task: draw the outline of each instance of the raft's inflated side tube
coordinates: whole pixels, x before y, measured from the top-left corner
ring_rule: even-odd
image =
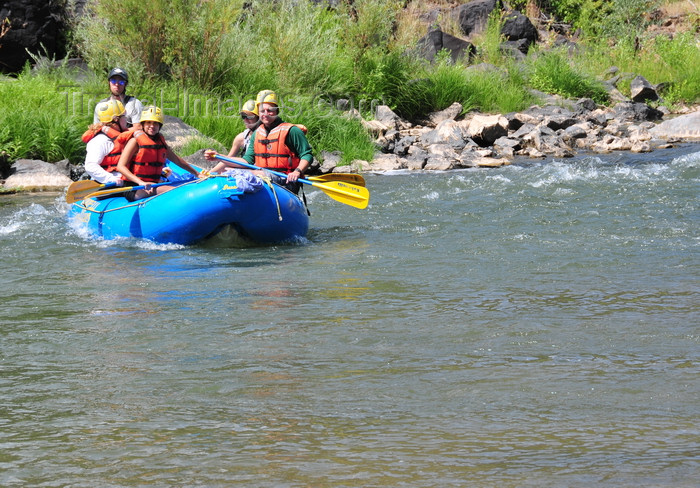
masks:
[[[181,183],[175,188],[157,196],[133,202],[119,196],[98,200],[90,198],[73,204],[68,216],[85,225],[92,236],[108,239],[127,237],[143,238],[159,243],[194,244],[214,235],[225,226],[232,226],[245,238],[255,243],[270,244],[283,242],[305,237],[308,230],[308,215],[302,201],[295,195],[282,187],[265,185],[255,193],[245,193],[238,189],[235,177],[214,176],[209,178]]]

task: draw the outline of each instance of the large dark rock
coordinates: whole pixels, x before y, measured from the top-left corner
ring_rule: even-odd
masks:
[[[463,34],[468,36],[472,34],[477,34],[483,31],[487,24],[489,14],[497,7],[498,0],[474,0],[454,8],[451,12],[451,14],[458,24]]]
[[[630,87],[631,99],[635,102],[657,101],[660,98],[654,86],[642,76],[636,76],[632,81]]]
[[[46,55],[59,58],[65,56],[64,20],[66,16],[63,6],[60,2],[37,2],[33,0],[5,0],[0,11],[0,20],[3,34],[0,38],[0,71],[8,73],[20,71],[27,61],[32,60],[27,50],[34,54]]]
[[[428,32],[428,34],[418,41],[417,46],[419,51],[424,58],[432,62],[439,51],[445,49],[449,53],[452,60],[454,62],[461,58],[469,58],[476,54],[476,48],[472,43],[443,32],[437,28]]]
[[[653,121],[660,120],[664,117],[662,112],[644,103],[626,102],[620,102],[613,109],[614,118],[624,121]]]
[[[510,11],[505,15],[504,22],[501,29],[501,34],[504,35],[507,41],[526,41],[522,43],[525,47],[525,55],[529,47],[536,42],[538,38],[538,34],[537,30],[528,17],[517,11]]]

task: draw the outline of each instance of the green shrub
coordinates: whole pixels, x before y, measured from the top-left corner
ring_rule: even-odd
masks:
[[[498,66],[506,62],[506,57],[501,49],[501,44],[506,40],[501,33],[502,22],[500,10],[496,9],[489,14],[486,27],[483,33],[477,36],[475,41],[478,48],[478,59],[482,62],[493,64]]]
[[[368,53],[375,52],[385,52],[389,51],[395,25],[401,6],[401,2],[394,0],[355,0],[357,1],[344,3],[339,13],[344,16],[344,27],[340,33],[343,41],[343,50],[350,58],[354,64],[359,64]]]
[[[536,54],[529,66],[529,85],[536,89],[548,93],[558,94],[565,97],[574,98],[586,97],[591,98],[598,103],[607,103],[607,92],[601,83],[577,70],[572,67],[566,54],[562,52],[550,51]]]
[[[130,73],[144,77],[171,77],[188,82],[196,86],[210,88],[224,79],[224,68],[219,61],[219,48],[226,35],[234,29],[244,1],[212,0],[205,2],[194,2],[190,0],[152,0],[145,2],[138,0],[123,0],[117,3],[101,0],[97,0],[88,4],[88,12],[76,28],[78,47],[95,71],[104,72],[116,65],[125,67]]]

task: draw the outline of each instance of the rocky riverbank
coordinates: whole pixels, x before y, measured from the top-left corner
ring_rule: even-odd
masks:
[[[352,170],[377,172],[400,170],[446,170],[475,167],[495,167],[510,164],[516,157],[564,159],[580,153],[609,153],[616,151],[649,152],[683,142],[700,142],[700,107],[686,108],[680,113],[671,113],[665,108],[657,109],[641,102],[623,101],[611,107],[597,106],[590,98],[573,101],[552,98],[551,102],[542,106],[534,106],[522,112],[503,114],[470,113],[466,117],[458,118],[463,108],[457,103],[442,111],[431,114],[425,124],[415,125],[400,118],[387,107],[379,107],[375,120],[362,122],[375,136],[379,151],[372,161],[353,161]],[[336,170],[347,171],[347,166],[337,167],[338,154],[325,154],[319,170],[324,173]]]
[[[349,165],[339,166],[340,153],[323,152],[312,167],[313,173],[346,172],[437,171],[476,167],[496,167],[510,164],[515,158],[562,159],[584,153],[610,153],[616,151],[647,152],[670,147],[680,143],[700,143],[700,107],[686,108],[680,113],[672,113],[664,108],[656,109],[642,102],[622,101],[611,107],[597,106],[590,98],[573,101],[551,97],[542,105],[534,106],[522,112],[503,114],[470,113],[461,118],[462,107],[456,103],[444,110],[430,114],[422,124],[413,124],[400,118],[387,106],[378,106],[374,120],[360,120],[376,139],[377,151],[372,161],[354,161]],[[2,184],[0,192],[7,193],[19,191],[61,191],[82,174],[82,168],[69,165],[66,160],[55,164],[34,160],[18,160],[12,164],[11,174]],[[177,152],[191,137],[204,137],[196,130],[175,117],[168,116],[162,133]],[[199,152],[185,157],[190,162],[205,167],[211,166]],[[348,112],[348,116],[361,117],[356,113]]]

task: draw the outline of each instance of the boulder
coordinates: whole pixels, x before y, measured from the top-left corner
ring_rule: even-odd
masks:
[[[463,133],[459,123],[453,120],[444,120],[437,125],[435,129],[424,134],[421,138],[421,142],[426,145],[439,144],[448,144],[461,149],[465,145]]]
[[[375,155],[375,156],[368,168],[362,168],[363,170],[378,171],[391,171],[403,169],[405,168],[404,160],[396,155],[379,153]]]
[[[514,157],[516,151],[520,150],[522,146],[520,140],[507,137],[499,137],[494,143],[493,147],[497,152],[503,156],[508,157]]]
[[[520,139],[524,137],[528,134],[535,130],[537,126],[531,123],[526,123],[519,128],[510,135],[510,137],[516,139]]]
[[[448,107],[440,111],[435,112],[431,112],[428,116],[426,121],[427,125],[431,125],[435,126],[444,120],[454,120],[458,118],[461,113],[463,109],[462,104],[458,102],[454,102]]]
[[[673,140],[680,139],[700,140],[700,109],[695,112],[679,116],[675,118],[667,120],[657,125],[649,130],[650,134],[654,137]]]
[[[359,173],[370,171],[372,170],[372,164],[368,161],[356,159],[351,162],[349,166],[339,166],[335,168],[333,172],[336,173],[354,172]]]
[[[580,124],[575,124],[577,125],[572,125],[566,128],[561,135],[562,139],[567,142],[576,139],[583,139],[587,137],[587,130]]]
[[[473,117],[469,125],[468,134],[476,143],[483,147],[490,146],[499,138],[508,134],[508,121],[503,115],[478,115]]]
[[[405,159],[406,168],[409,169],[416,170],[423,169],[428,158],[428,153],[423,149],[414,145],[409,148],[407,155]]]
[[[655,101],[659,99],[659,96],[654,86],[642,76],[637,76],[632,81],[630,87],[630,92],[632,101],[637,102]]]
[[[341,158],[341,153],[338,151],[329,152],[324,150],[321,154],[321,158],[323,162],[319,168],[319,172],[324,173],[329,173],[334,171],[340,162]]]
[[[532,146],[540,152],[546,154],[550,154],[556,157],[572,157],[573,153],[570,147],[565,144],[559,136],[551,129],[544,125],[540,125],[534,130],[522,138],[524,145]]]
[[[451,12],[451,16],[457,23],[462,33],[468,36],[481,33],[485,28],[487,24],[489,14],[497,7],[497,0],[474,0],[454,8]]]
[[[410,155],[406,158],[403,161],[406,169],[411,170],[420,170],[424,169],[428,157],[421,153],[417,154]]]
[[[597,109],[598,107],[596,102],[590,98],[581,98],[575,103],[575,107],[576,113],[581,114],[588,112],[591,112]]]
[[[505,14],[501,29],[501,33],[509,42],[520,41],[525,41],[520,44],[519,50],[526,55],[530,46],[536,42],[538,38],[538,34],[537,30],[528,17],[516,10],[512,10]]]
[[[574,125],[579,121],[572,116],[564,114],[556,114],[554,115],[545,117],[545,118],[542,124],[545,125],[555,131],[562,130]]]
[[[54,191],[61,191],[73,182],[69,176],[70,172],[67,160],[56,164],[52,164],[39,160],[18,159],[11,167],[11,174],[6,180],[3,186],[6,188],[18,188],[28,191],[39,191],[43,190]]]
[[[218,141],[208,137],[204,136],[201,132],[185,123],[180,119],[174,116],[164,115],[164,121],[162,133],[166,141],[173,151],[179,154],[179,152],[185,145],[194,140],[203,141],[212,146],[212,148],[219,150],[223,149]]]
[[[524,39],[520,39],[513,41],[506,41],[502,43],[499,47],[501,53],[505,54],[519,61],[524,60],[529,49],[529,42]]]
[[[630,151],[634,153],[644,153],[651,152],[653,148],[652,147],[650,142],[646,141],[635,141],[637,142],[633,142]]]
[[[619,102],[613,109],[612,115],[616,120],[627,121],[652,121],[662,119],[663,115],[660,111],[645,104],[646,103],[630,102]]]
[[[498,167],[511,164],[507,158],[495,158],[492,151],[473,151],[465,150],[460,156],[459,163],[460,167],[466,168],[471,167]]]
[[[457,152],[453,146],[449,144],[433,144],[428,147],[428,154],[432,157],[436,156],[448,159],[452,159],[457,160],[458,156]]]
[[[416,138],[413,136],[405,136],[395,143],[394,148],[394,153],[401,156],[406,155],[411,145],[415,142]]]
[[[435,60],[436,55],[443,49],[448,52],[452,61],[456,62],[461,59],[469,59],[476,54],[476,48],[472,43],[443,32],[438,28],[434,28],[416,43],[418,51],[422,57],[431,62]]]
[[[367,121],[362,119],[361,123],[366,130],[371,134],[378,136],[389,130],[389,127],[383,123],[377,120],[373,120]]]
[[[6,0],[0,8],[0,20],[5,30],[0,42],[2,47],[0,51],[0,72],[19,72],[27,62],[31,60],[30,52],[35,55],[42,54],[60,58],[65,55],[64,41],[65,14],[63,2],[39,2],[32,0]]]
[[[179,153],[178,154],[184,158],[187,162],[208,170],[213,168],[220,161],[210,161],[205,158],[204,153],[207,149],[201,149],[190,155],[185,156]]]
[[[373,122],[377,122],[382,125],[385,129],[381,132],[385,132],[390,129],[400,129],[402,125],[400,117],[389,107],[385,105],[378,105],[374,117],[375,117]]]
[[[445,171],[450,170],[455,168],[455,160],[446,157],[438,156],[429,156],[423,168],[425,170],[441,171]]]

